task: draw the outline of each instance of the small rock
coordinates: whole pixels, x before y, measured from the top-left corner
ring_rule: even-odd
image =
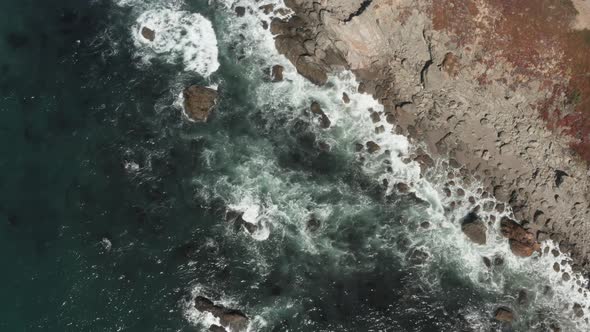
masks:
[[[514,318],[513,315],[512,311],[510,309],[503,307],[501,307],[496,310],[495,315],[494,315],[496,320],[502,322],[512,322]]]
[[[385,132],[385,128],[384,126],[380,126],[375,128],[375,132],[376,134],[380,134]]]
[[[238,17],[243,17],[245,15],[246,9],[245,7],[241,6],[237,6],[236,8],[235,6],[235,11]]]
[[[319,229],[321,225],[320,220],[315,217],[316,216],[311,216],[306,225],[306,230],[310,232],[315,232]]]
[[[350,103],[350,99],[348,95],[344,92],[343,91],[342,99],[345,104],[346,104]]]
[[[212,325],[209,327],[209,331],[212,332],[227,332],[226,329],[218,325]]]
[[[141,34],[144,38],[150,41],[154,41],[155,37],[155,31],[146,27],[142,27]]]
[[[569,273],[565,272],[562,275],[562,279],[567,282],[568,281],[571,279],[571,275],[570,277]]]
[[[378,144],[372,141],[368,141],[366,144],[367,150],[368,148],[369,153],[374,153],[380,150],[381,148]]]
[[[372,113],[371,114],[371,118],[373,123],[376,123],[380,121],[380,117],[379,113],[375,112],[374,112]]]
[[[461,228],[465,235],[473,242],[480,245],[486,245],[486,236],[487,228],[484,222],[474,213],[471,213],[463,219]]]
[[[492,264],[491,260],[487,257],[483,256],[485,257],[482,257],[482,259],[484,264],[487,268],[491,268]]]
[[[355,151],[358,152],[362,151],[364,147],[364,145],[359,143],[355,143]]]
[[[426,229],[430,228],[430,223],[427,221],[423,222],[419,225],[423,228]]]
[[[577,303],[576,302],[573,306],[573,310],[575,315],[578,317],[583,317],[584,315],[584,311],[581,305]]]
[[[395,185],[395,186],[398,192],[403,193],[407,193],[410,189],[410,188],[406,183],[400,182]]]
[[[553,268],[555,272],[560,272],[560,266],[556,261],[553,265]]]
[[[270,14],[274,9],[274,4],[266,4],[268,5],[263,5],[258,8],[263,11],[265,15],[266,14]]]
[[[518,302],[521,306],[525,306],[527,305],[529,301],[528,300],[528,295],[527,291],[523,289],[524,290],[520,290],[518,296]]]
[[[184,103],[184,111],[188,118],[197,122],[206,122],[210,114],[216,105],[217,99],[217,91],[206,87],[194,85],[187,88],[183,91]]]
[[[310,109],[313,114],[321,116],[320,117],[320,127],[326,129],[330,127],[331,123],[331,122],[327,116],[322,110],[320,105],[316,102],[312,102]]]
[[[231,309],[226,308],[220,305],[216,305],[210,300],[202,296],[197,296],[195,299],[195,307],[198,311],[203,312],[208,312],[214,316],[218,318],[221,324],[224,328],[228,328],[232,331],[240,331],[238,332],[246,331],[249,321],[246,315],[239,310]]]
[[[283,80],[283,75],[284,67],[280,65],[274,65],[271,70],[271,78],[272,82],[279,82]]]

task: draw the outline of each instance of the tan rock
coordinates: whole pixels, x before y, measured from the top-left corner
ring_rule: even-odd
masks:
[[[196,122],[206,122],[210,114],[213,110],[217,101],[217,91],[213,89],[201,86],[194,85],[187,88],[183,91],[184,105],[184,111],[188,118]]]

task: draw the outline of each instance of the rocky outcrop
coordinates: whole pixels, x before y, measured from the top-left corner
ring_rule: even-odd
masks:
[[[571,52],[565,48],[562,53],[547,52],[546,35],[561,37],[553,31],[536,32],[544,18],[528,16],[526,20],[511,16],[512,12],[490,0],[460,2],[452,1],[410,0],[334,1],[290,0],[285,3],[296,12],[288,21],[275,20],[272,25],[277,47],[297,67],[299,72],[318,85],[326,81],[326,74],[346,68],[352,70],[360,81],[359,91],[371,94],[385,106],[386,113],[398,127],[397,132],[409,136],[411,141],[424,143],[428,155],[454,158],[465,173],[480,178],[484,184],[481,190],[510,205],[516,218],[521,221],[535,240],[553,239],[565,250],[570,251],[576,263],[583,265],[590,263],[590,226],[586,222],[590,216],[590,184],[586,163],[571,152],[572,138],[557,131],[548,131],[541,109],[562,109],[564,113],[571,113],[573,96],[568,99],[567,89],[558,88],[569,83],[567,66],[578,61],[561,62]],[[561,16],[560,23],[546,29],[559,29],[575,16],[570,9],[557,7],[550,11],[538,11],[534,15]],[[512,249],[523,254],[530,252],[529,241],[510,240]],[[431,162],[426,158],[417,160],[425,172]],[[533,0],[523,0],[518,6],[537,6]],[[516,40],[530,44],[513,45],[505,40]],[[530,35],[512,36],[523,28]],[[586,137],[582,127],[577,135]],[[510,39],[497,35],[498,30]],[[543,53],[543,60],[534,57]],[[558,49],[566,44],[553,45]],[[557,121],[553,128],[564,123]],[[499,27],[490,22],[501,22]]]
[[[280,65],[274,65],[271,69],[271,78],[272,82],[279,82],[283,80],[283,75],[284,67]]]
[[[487,228],[485,223],[475,213],[471,213],[463,219],[462,223],[461,228],[464,234],[472,241],[477,244],[482,245],[486,245],[486,236]]]
[[[205,122],[207,121],[217,102],[217,91],[213,89],[201,86],[194,85],[187,88],[183,91],[184,104],[184,111],[186,116],[191,120],[197,122]]]
[[[228,329],[234,332],[241,332],[246,331],[249,323],[249,319],[245,314],[238,310],[226,308],[220,305],[216,305],[210,300],[201,296],[196,296],[194,303],[196,309],[201,312],[207,312],[219,319],[221,326],[213,325],[210,327],[210,331],[225,331]]]
[[[501,307],[495,311],[494,318],[498,321],[508,323],[513,321],[514,317],[512,312],[509,308]]]
[[[504,216],[501,220],[501,232],[503,236],[509,239],[510,248],[515,255],[522,257],[529,257],[536,251],[540,251],[540,244],[536,241],[535,236],[515,221]]]

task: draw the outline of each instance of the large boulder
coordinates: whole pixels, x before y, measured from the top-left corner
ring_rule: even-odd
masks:
[[[280,65],[274,65],[271,69],[271,78],[272,82],[279,82],[283,80],[283,75],[284,67]]]
[[[154,41],[155,37],[155,31],[151,29],[146,27],[142,27],[141,34],[145,39],[151,41],[149,42]]]
[[[471,212],[464,219],[463,217],[461,228],[465,235],[472,241],[477,244],[482,245],[486,245],[486,236],[487,228],[484,222],[475,213]]]
[[[529,257],[536,251],[540,251],[540,244],[535,240],[535,235],[529,232],[522,226],[515,221],[507,217],[503,217],[501,220],[501,232],[504,237],[508,238],[511,249],[514,254],[521,257]]]
[[[187,88],[183,91],[184,105],[184,112],[189,119],[196,122],[206,122],[210,114],[213,110],[217,101],[217,91],[213,89],[196,85],[194,85]]]
[[[195,307],[198,311],[203,312],[207,312],[219,319],[220,323],[224,328],[237,332],[246,331],[248,326],[249,320],[245,314],[238,310],[226,308],[220,305],[216,305],[210,300],[202,296],[197,296],[195,299]]]

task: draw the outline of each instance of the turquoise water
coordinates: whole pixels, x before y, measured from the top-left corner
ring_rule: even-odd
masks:
[[[490,246],[478,248],[463,237],[457,219],[469,210],[445,211],[449,202],[441,195],[446,169],[442,164],[422,179],[417,165],[402,162],[413,149],[402,136],[376,136],[367,109],[381,107],[369,97],[355,94],[355,81],[348,75],[333,77],[327,87],[317,89],[299,77],[284,59],[269,48],[268,38],[254,14],[238,19],[225,2],[112,2],[62,1],[47,3],[9,0],[0,4],[4,19],[0,21],[0,70],[1,198],[0,205],[3,300],[0,305],[1,331],[206,331],[207,319],[191,308],[191,299],[200,294],[243,311],[252,319],[251,331],[468,331],[511,330],[491,319],[497,305],[512,307],[518,318],[512,329],[543,331],[552,323],[578,328],[569,308],[560,308],[578,292],[544,274],[557,258],[518,260],[508,255],[507,244],[490,229]],[[172,17],[200,13],[188,21],[202,24],[178,30],[200,30],[196,43],[182,44],[200,51],[186,61],[172,49],[151,53],[149,44],[137,40],[137,21],[154,9],[156,19],[167,9]],[[181,89],[191,84],[215,85],[221,93],[217,110],[207,125],[188,122],[178,106]],[[244,211],[258,227],[253,234],[226,221],[227,209]],[[375,138],[392,153],[375,156],[355,152],[355,143]],[[334,125],[323,131],[307,109],[313,99],[320,102]],[[212,70],[215,60],[202,60],[212,51],[204,23],[210,20],[217,39],[219,67]],[[272,85],[264,73],[275,63],[286,65],[286,81]],[[400,180],[412,183],[416,195],[398,195],[391,185]],[[487,270],[481,257],[503,257],[506,264]],[[528,290],[530,305],[518,305],[517,296],[520,289]],[[352,104],[346,107],[340,99],[343,90],[351,95]],[[182,33],[167,46],[187,41]],[[548,283],[553,289],[548,296],[543,290]]]

